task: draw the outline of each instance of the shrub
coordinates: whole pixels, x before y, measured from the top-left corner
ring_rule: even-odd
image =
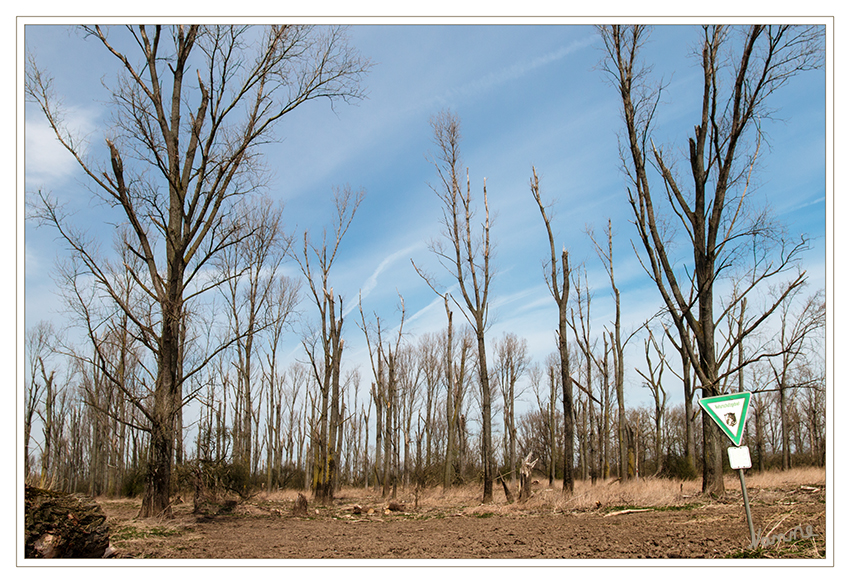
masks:
[[[120,495],[129,498],[134,498],[143,494],[145,487],[146,467],[139,467],[130,469],[124,474],[120,489]]]
[[[202,502],[214,502],[222,498],[229,493],[237,494],[241,499],[248,499],[258,488],[257,478],[253,477],[248,469],[242,465],[222,460],[196,459],[185,463],[177,469],[177,485],[180,490],[193,492],[193,499],[196,509]]]
[[[679,480],[689,480],[696,479],[698,475],[695,467],[686,457],[675,454],[668,454],[665,459],[664,466],[661,476]]]

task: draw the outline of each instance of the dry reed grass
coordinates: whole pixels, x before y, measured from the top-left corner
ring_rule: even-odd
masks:
[[[561,481],[556,481],[550,488],[544,478],[533,487],[533,497],[521,503],[507,504],[502,488],[494,483],[494,503],[481,504],[481,484],[469,484],[444,491],[441,487],[427,488],[416,495],[412,489],[398,490],[398,500],[404,504],[406,510],[412,511],[418,506],[418,511],[446,515],[493,515],[555,513],[598,510],[605,511],[615,508],[630,507],[635,508],[684,506],[701,500],[701,479],[683,480],[650,477],[624,482],[614,479],[592,484],[588,481],[576,481],[573,494],[565,495],[561,489]],[[796,468],[788,471],[769,471],[762,473],[749,473],[746,477],[748,491],[756,492],[768,502],[773,498],[781,498],[786,490],[792,490],[802,485],[820,487],[825,485],[826,477],[824,468]],[[342,487],[336,494],[336,505],[344,506],[357,504],[366,507],[385,508],[388,501],[381,498],[380,492],[370,488]],[[281,490],[269,493],[261,492],[254,497],[255,502],[273,505],[289,505],[295,502],[298,490]],[[740,494],[740,483],[736,473],[725,476],[726,489],[732,497]]]
[[[826,469],[821,467],[802,467],[790,469],[786,471],[772,470],[759,473],[747,473],[745,478],[747,487],[762,488],[780,488],[803,485],[816,486],[826,486]],[[726,487],[729,488],[731,483],[739,487],[738,474],[726,476]]]

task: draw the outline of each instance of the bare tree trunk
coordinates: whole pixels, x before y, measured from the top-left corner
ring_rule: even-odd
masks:
[[[597,243],[592,231],[587,231],[596,251],[608,274],[615,303],[614,331],[611,336],[615,370],[615,389],[618,406],[618,440],[620,476],[621,480],[627,479],[628,475],[623,469],[627,467],[627,450],[625,430],[626,419],[624,389],[624,356],[625,344],[621,336],[621,306],[620,293],[615,281],[613,253],[613,233],[612,222],[609,217],[605,233],[607,237],[607,248],[604,248]]]
[[[393,480],[392,472],[393,456],[393,413],[395,409],[395,396],[393,393],[394,385],[388,380],[386,389],[384,405],[386,420],[384,427],[384,445],[382,489],[382,498],[388,498],[390,494],[390,490]],[[392,378],[392,372],[388,376]]]
[[[445,459],[443,475],[443,491],[451,487],[453,479],[452,473],[454,461],[453,456],[455,448],[455,431],[457,410],[453,407],[455,399],[453,364],[453,342],[452,313],[449,309],[448,296],[444,296],[444,300],[447,317],[447,331],[445,363],[446,393],[446,430],[447,434]]]
[[[558,354],[560,362],[563,413],[564,417],[564,468],[563,491],[571,494],[574,489],[573,470],[575,453],[574,448],[575,439],[573,390],[567,334],[567,309],[570,293],[570,269],[567,249],[563,249],[559,259],[556,249],[549,218],[541,198],[539,183],[536,170],[532,167],[531,191],[542,216],[550,245],[550,273],[547,277],[547,285],[558,307],[559,318],[557,340]]]
[[[493,457],[492,434],[491,394],[490,390],[489,371],[487,364],[484,334],[485,323],[482,318],[477,327],[477,334],[479,370],[479,377],[481,385],[482,397],[483,434],[482,438],[484,473],[484,483],[483,504],[492,503],[493,495],[494,462]]]
[[[610,422],[610,395],[609,372],[608,356],[609,352],[607,340],[603,334],[604,345],[603,354],[603,394],[604,400],[603,423],[602,466],[602,476],[605,481],[610,477],[610,466],[609,462],[610,458],[609,450]]]
[[[781,467],[783,471],[789,470],[791,466],[790,445],[790,435],[788,414],[787,391],[785,380],[786,379],[782,378],[778,387],[780,428],[781,440],[781,455],[782,463]]]
[[[556,396],[556,370],[554,366],[550,369],[549,382],[550,393],[548,404],[548,423],[549,432],[548,439],[550,446],[550,453],[548,467],[548,480],[550,488],[554,484],[555,478],[556,452],[556,405],[557,401]]]
[[[529,453],[523,461],[520,470],[520,489],[519,502],[522,502],[530,498],[532,493],[531,491],[532,473],[535,466],[538,460],[531,461],[531,454]]]

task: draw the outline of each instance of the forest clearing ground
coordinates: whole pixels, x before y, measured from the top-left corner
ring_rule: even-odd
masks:
[[[481,505],[479,487],[461,487],[443,495],[440,488],[425,490],[416,503],[410,491],[398,497],[405,510],[390,512],[385,501],[374,490],[343,488],[332,506],[310,504],[307,517],[291,514],[297,491],[264,492],[212,515],[193,515],[191,501],[175,504],[173,520],[136,520],[141,501],[132,499],[99,499],[109,521],[112,544],[119,550],[118,558],[197,559],[370,559],[393,558],[413,559],[696,558],[824,558],[826,538],[826,500],[825,473],[821,468],[752,474],[747,484],[756,532],[765,537],[795,532],[786,540],[774,540],[767,548],[751,549],[739,483],[734,475],[727,477],[727,495],[717,500],[699,495],[699,483],[656,479],[588,484],[579,481],[572,496],[564,497],[556,482],[553,488],[538,483],[533,497],[525,503],[506,504],[499,490],[496,504]]]

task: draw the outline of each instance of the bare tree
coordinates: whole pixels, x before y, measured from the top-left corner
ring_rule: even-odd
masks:
[[[425,391],[425,413],[423,429],[425,442],[424,471],[429,472],[433,463],[434,447],[434,427],[437,416],[437,395],[443,368],[441,364],[441,336],[436,333],[426,333],[419,337],[417,347],[419,364],[424,377]]]
[[[691,343],[690,337],[687,328],[680,329],[681,338],[678,344],[674,338],[669,326],[663,325],[665,335],[679,354],[682,370],[681,374],[673,371],[674,375],[682,381],[684,400],[685,446],[684,453],[687,475],[696,475],[696,439],[694,431],[694,423],[696,416],[694,405],[695,384],[687,344]],[[667,370],[674,370],[669,366]],[[741,303],[743,308],[746,303]],[[694,351],[693,346],[690,351]]]
[[[432,188],[443,204],[443,240],[432,241],[430,249],[457,282],[464,304],[456,303],[474,331],[477,342],[478,373],[482,407],[483,503],[492,502],[494,471],[492,436],[491,393],[486,353],[485,333],[488,325],[490,284],[492,280],[490,230],[491,226],[485,178],[483,190],[484,216],[480,234],[473,232],[474,212],[468,169],[465,195],[461,188],[460,123],[458,117],[446,110],[431,119],[437,151],[434,163],[440,182],[438,186]],[[436,292],[434,279],[415,269]]]
[[[706,398],[718,394],[722,365],[744,339],[761,325],[778,305],[779,301],[751,317],[740,335],[719,355],[716,350],[715,331],[719,318],[714,317],[716,283],[731,267],[744,261],[742,250],[755,249],[747,288],[736,298],[740,301],[760,283],[788,270],[806,242],[791,244],[781,241],[778,249],[763,245],[771,230],[763,215],[747,213],[749,177],[760,149],[760,119],[770,116],[766,100],[796,73],[819,66],[822,60],[822,30],[817,27],[768,26],[754,25],[745,29],[725,26],[703,26],[698,53],[703,76],[701,113],[688,144],[686,160],[691,177],[677,172],[675,160],[652,140],[653,123],[663,88],[650,85],[650,68],[640,62],[640,51],[649,34],[646,26],[600,26],[606,54],[603,66],[621,96],[626,135],[622,156],[629,183],[629,198],[646,261],[645,267],[655,283],[682,339],[689,333],[696,343],[696,351],[683,341]],[[720,430],[703,414],[704,461],[703,492],[718,495],[724,493]],[[670,232],[665,230],[664,216],[657,214],[655,203],[665,201],[687,234],[694,261],[688,270],[676,269],[676,258],[670,256]],[[656,169],[664,189],[664,197],[651,195],[650,165]],[[780,292],[780,299],[804,282],[805,274],[799,274]],[[696,305],[681,292],[690,281],[694,285]],[[729,367],[726,374],[735,374],[738,367]],[[725,310],[735,310],[736,304],[730,303]]]
[[[612,347],[615,369],[615,391],[617,399],[618,413],[617,424],[620,478],[625,480],[628,476],[624,470],[627,466],[628,460],[628,450],[626,440],[626,431],[624,385],[624,354],[626,342],[621,338],[621,312],[620,293],[615,281],[614,270],[613,243],[613,231],[611,221],[609,217],[605,233],[607,237],[607,249],[598,244],[591,230],[587,231],[595,250],[608,274],[615,303],[614,331],[611,333]]]
[[[252,445],[252,438],[258,437],[253,425],[257,398],[254,382],[256,369],[254,362],[261,333],[277,324],[273,332],[278,339],[293,301],[285,290],[282,298],[272,298],[280,281],[277,276],[279,268],[290,248],[291,239],[282,232],[283,208],[264,198],[256,201],[243,198],[234,210],[245,233],[239,237],[239,243],[222,250],[216,261],[223,273],[225,284],[219,288],[226,302],[230,331],[229,336],[236,340],[233,344],[237,376],[237,393],[238,414],[234,420],[234,462],[248,468],[253,468],[259,453]],[[278,300],[278,317],[283,317],[284,322],[276,321],[268,307],[274,299],[283,300],[282,304]]]
[[[584,367],[577,367],[584,372],[584,383],[583,391],[589,396],[584,411],[586,418],[586,430],[580,433],[580,444],[585,452],[582,456],[584,470],[589,469],[591,481],[594,485],[597,479],[596,452],[598,435],[597,431],[596,414],[593,404],[594,400],[601,405],[600,401],[593,396],[593,370],[597,361],[594,355],[595,343],[592,339],[591,330],[591,309],[592,295],[589,287],[587,274],[585,269],[584,278],[585,286],[583,291],[581,284],[581,270],[576,270],[574,277],[575,302],[579,317],[578,325],[575,316],[576,310],[571,309],[571,316],[568,324],[572,330],[576,342],[584,358]]]
[[[317,309],[319,317],[319,328],[306,335],[302,342],[320,393],[319,415],[313,433],[314,440],[315,474],[312,485],[314,496],[326,503],[333,499],[335,478],[338,468],[337,433],[341,426],[340,393],[340,370],[344,342],[342,337],[343,315],[343,296],[335,296],[330,281],[330,273],[343,239],[364,196],[364,191],[353,192],[349,187],[334,190],[334,201],[336,212],[333,235],[330,241],[325,230],[320,247],[311,243],[308,232],[304,232],[303,247],[295,257],[307,283],[310,298]]]
[[[374,340],[370,340],[369,333],[371,326],[367,324],[361,302],[360,309],[362,329],[366,338],[374,379],[372,386],[372,395],[376,405],[376,411],[378,416],[377,427],[376,455],[383,444],[382,458],[377,457],[377,468],[383,467],[382,482],[382,497],[387,498],[390,494],[391,481],[395,486],[398,470],[394,455],[399,445],[393,430],[393,421],[398,419],[399,389],[399,374],[398,357],[401,351],[401,342],[403,334],[404,316],[404,302],[400,295],[400,305],[401,317],[394,343],[384,343],[380,318],[375,314]],[[383,460],[383,466],[379,464]]]
[[[267,490],[271,490],[273,482],[280,485],[280,470],[283,464],[283,451],[284,446],[291,455],[293,425],[292,421],[295,411],[295,401],[297,397],[297,383],[289,399],[286,394],[286,372],[281,372],[278,360],[278,349],[285,329],[289,324],[290,317],[297,303],[299,287],[295,281],[286,276],[277,276],[273,280],[265,308],[269,331],[265,365],[263,375],[268,402],[267,407]],[[284,437],[284,416],[289,413],[288,431]]]
[[[666,360],[664,353],[650,329],[648,338],[644,342],[644,351],[647,368],[646,372],[636,368],[639,375],[643,378],[653,397],[654,403],[654,413],[653,418],[655,429],[654,451],[656,462],[656,475],[663,470],[662,451],[663,425],[667,400],[667,395],[662,383]],[[658,358],[658,364],[653,364],[650,352],[650,344],[653,347]]]
[[[59,141],[73,155],[93,185],[93,192],[118,211],[130,234],[122,243],[141,260],[144,268],[131,274],[156,305],[155,321],[149,322],[123,301],[112,285],[115,273],[123,268],[98,255],[95,244],[72,227],[56,201],[42,193],[40,217],[53,226],[99,286],[124,311],[155,357],[157,369],[153,404],[141,408],[147,420],[150,438],[149,474],[140,516],[170,515],[171,468],[174,446],[174,418],[182,404],[180,392],[183,381],[197,370],[180,372],[181,327],[186,302],[221,282],[198,277],[212,258],[237,239],[238,231],[224,220],[231,201],[259,185],[259,147],[270,139],[277,122],[302,103],[320,98],[348,100],[360,97],[359,79],[369,66],[348,45],[342,30],[292,26],[255,27],[178,25],[128,28],[129,37],[141,52],[141,62],[111,41],[113,30],[89,26],[83,30],[117,59],[124,75],[113,91],[116,125],[107,141],[109,163],[101,168],[86,159],[83,141],[66,130],[51,81],[31,60],[26,71],[26,95],[40,107]],[[196,82],[190,71],[197,70]]]
[[[560,374],[564,422],[564,467],[563,490],[570,493],[574,490],[573,474],[575,433],[574,429],[573,392],[567,334],[567,310],[570,293],[570,269],[568,252],[564,247],[559,258],[556,249],[551,224],[541,197],[539,182],[535,169],[532,168],[531,191],[541,213],[547,233],[550,246],[550,259],[547,268],[548,274],[546,278],[548,287],[558,307],[557,345],[560,362]]]
[[[779,329],[774,339],[778,355],[769,361],[775,388],[778,393],[781,434],[782,469],[786,470],[791,468],[790,441],[790,418],[788,401],[797,388],[805,385],[808,379],[794,378],[793,367],[810,347],[813,335],[823,329],[825,322],[825,303],[822,290],[804,299],[796,314],[792,313],[798,294],[799,287],[794,293],[786,295],[778,309]]]
[[[44,366],[44,360],[51,352],[55,333],[50,322],[46,321],[39,321],[34,327],[27,331],[25,349],[27,356],[28,364],[27,373],[29,377],[25,390],[24,417],[24,470],[25,480],[29,479],[32,468],[32,462],[30,454],[30,443],[32,435],[33,422],[46,391],[50,386],[45,383]],[[46,379],[51,381],[52,386],[51,376]]]
[[[448,293],[443,296],[447,319],[444,363],[443,364],[446,387],[446,452],[444,458],[443,483],[443,491],[447,490],[453,483],[453,469],[456,457],[457,439],[457,433],[456,429],[460,413],[463,391],[462,383],[456,382],[454,368],[454,341],[453,314],[449,307]]]
[[[549,485],[552,486],[555,479],[557,451],[558,428],[557,407],[557,393],[560,363],[557,357],[552,352],[547,359],[547,365],[549,396],[547,409],[548,444],[550,453],[549,458],[549,462],[547,465]]]
[[[528,351],[527,341],[513,333],[505,333],[502,338],[494,344],[495,364],[495,377],[502,395],[504,406],[504,423],[507,440],[507,449],[505,458],[508,463],[510,476],[512,485],[516,483],[517,461],[517,446],[515,416],[515,404],[522,392],[517,390],[517,384],[521,376],[525,373],[530,361]]]

